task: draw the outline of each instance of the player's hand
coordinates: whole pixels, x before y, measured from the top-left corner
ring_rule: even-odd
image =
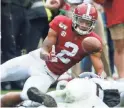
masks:
[[[58,60],[58,59],[55,54],[54,52],[49,53],[43,49],[41,49],[40,56],[41,59],[46,61],[57,62]]]

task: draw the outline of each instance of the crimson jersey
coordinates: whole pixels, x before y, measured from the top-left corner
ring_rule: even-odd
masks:
[[[58,62],[52,62],[48,61],[46,62],[47,66],[49,69],[49,70],[58,75],[61,75],[62,74],[70,68],[81,60],[83,60],[81,59],[87,55],[87,54],[83,49],[81,44],[83,39],[87,37],[95,37],[102,42],[100,37],[96,34],[93,32],[90,33],[90,34],[82,36],[80,36],[75,32],[73,31],[72,26],[72,20],[69,18],[65,16],[60,15],[60,16],[55,17],[51,22],[50,24],[50,28],[57,32],[58,33],[57,36],[57,42],[55,46],[55,52],[58,59]]]

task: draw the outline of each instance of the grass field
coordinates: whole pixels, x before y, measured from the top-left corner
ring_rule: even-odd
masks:
[[[15,91],[18,92],[22,90],[1,90],[1,93],[2,95],[8,93],[9,92],[13,92]],[[47,91],[51,91],[56,89],[55,88],[51,88]]]
[[[5,94],[9,92],[13,92],[16,91],[16,92],[21,90],[1,90],[1,94]]]

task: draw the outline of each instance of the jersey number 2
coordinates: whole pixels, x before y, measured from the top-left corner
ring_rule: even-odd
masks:
[[[71,42],[66,42],[64,46],[68,48],[71,47],[72,49],[72,51],[71,52],[66,50],[61,50],[61,52],[56,55],[63,63],[67,64],[71,61],[70,60],[69,58],[62,57],[65,55],[69,56],[70,57],[74,57],[78,51],[79,49],[77,45]]]

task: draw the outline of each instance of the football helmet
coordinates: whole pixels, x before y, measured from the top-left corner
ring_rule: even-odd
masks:
[[[80,35],[84,35],[88,34],[94,29],[95,25],[98,15],[96,8],[92,5],[87,3],[83,3],[79,5],[73,10],[72,21],[73,24],[72,25],[75,31]],[[84,22],[86,26],[82,27],[81,26],[83,25],[80,25]]]

